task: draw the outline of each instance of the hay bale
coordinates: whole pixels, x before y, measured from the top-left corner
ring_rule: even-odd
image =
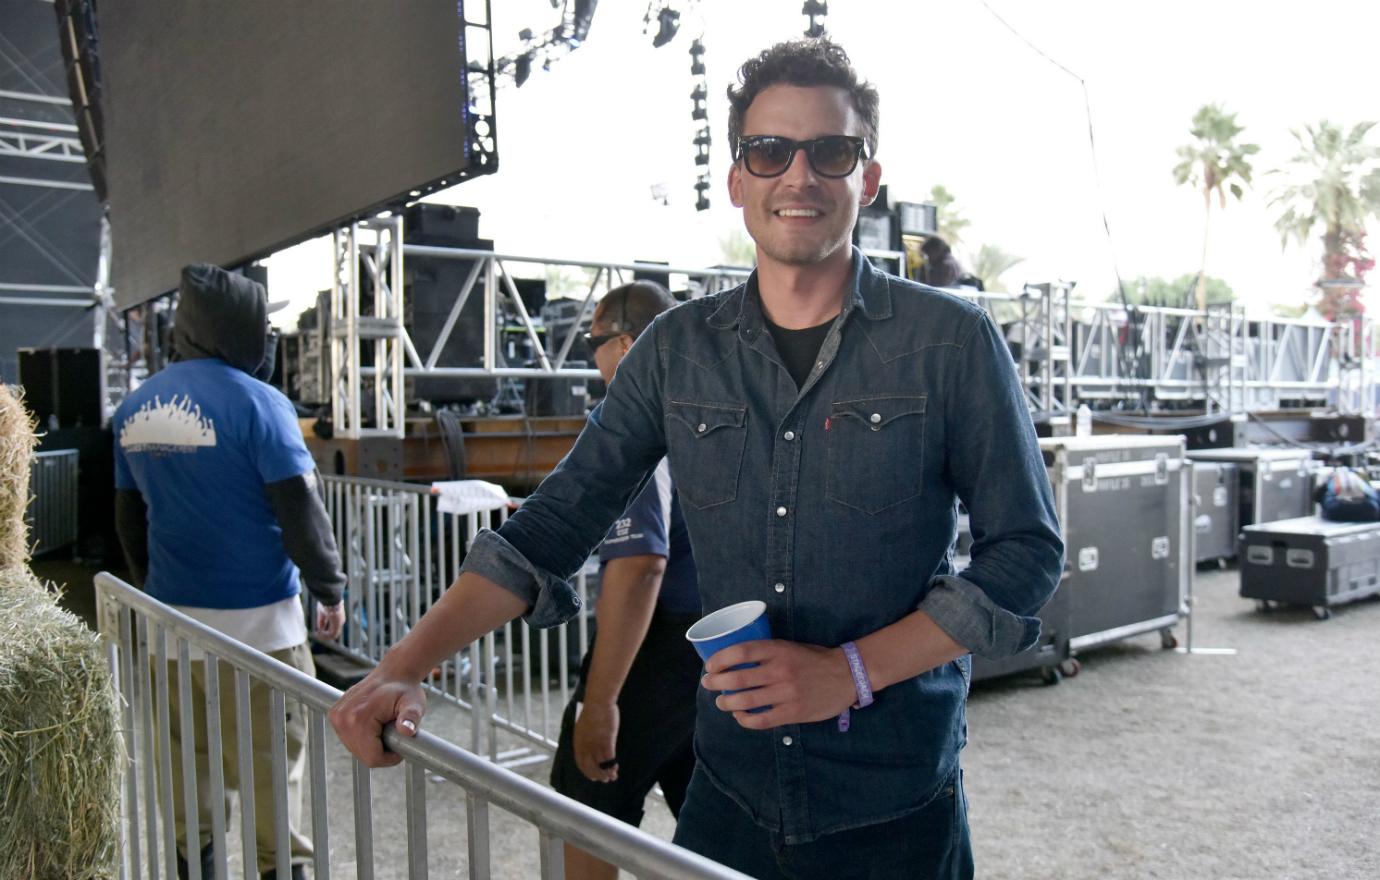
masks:
[[[0,569],[26,565],[30,557],[27,525],[23,517],[29,501],[29,485],[32,456],[37,440],[34,421],[22,402],[22,391],[0,384]]]
[[[47,587],[23,567],[0,569],[0,803],[5,817],[0,823],[0,878],[106,878],[116,876],[119,833],[119,787],[124,756],[115,696],[100,638],[73,615],[59,608]]]

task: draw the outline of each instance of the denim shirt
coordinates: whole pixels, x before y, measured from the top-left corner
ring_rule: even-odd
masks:
[[[1063,547],[1048,478],[1010,353],[987,313],[970,302],[878,271],[855,248],[852,286],[803,387],[797,389],[765,326],[755,274],[739,288],[686,303],[660,316],[634,345],[568,456],[499,531],[480,533],[464,565],[528,600],[532,626],[559,624],[579,609],[568,581],[663,455],[669,457],[695,554],[704,611],[754,598],[766,602],[773,637],[829,647],[861,638],[920,609],[972,653],[995,658],[1025,650],[1039,638],[1038,610],[1052,594],[1063,567]],[[846,733],[832,719],[759,731],[744,729],[701,688],[695,742],[701,768],[760,825],[798,844],[831,832],[887,821],[927,805],[955,773],[966,736],[965,704],[971,665],[966,657],[878,691],[873,706],[855,711]],[[973,543],[969,568],[955,574],[952,555],[959,499],[969,511]]]

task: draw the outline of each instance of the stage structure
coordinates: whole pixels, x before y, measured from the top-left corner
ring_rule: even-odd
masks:
[[[711,294],[741,283],[748,270],[724,267],[699,269],[644,263],[603,263],[404,243],[401,217],[338,229],[330,330],[329,405],[335,438],[404,437],[408,407],[407,380],[416,379],[597,379],[597,370],[567,362],[580,331],[587,328],[593,304],[606,291],[638,274],[674,274],[689,297]],[[1241,307],[1195,310],[1079,301],[1068,283],[1029,285],[1018,293],[987,293],[961,287],[950,291],[981,305],[1004,331],[1036,422],[1061,422],[1084,401],[1101,411],[1225,420],[1259,412],[1330,410],[1342,416],[1374,418],[1377,406],[1377,352],[1373,322],[1335,323],[1304,319],[1248,318]],[[470,270],[457,290],[439,335],[426,351],[418,351],[404,325],[403,264],[408,257],[468,262]],[[593,273],[585,296],[555,328],[528,311],[514,281],[537,267],[560,267]],[[482,296],[482,348],[462,363],[448,362],[442,354],[471,296]],[[502,355],[500,341],[505,329],[526,338],[534,355],[529,363],[513,363]],[[375,295],[361,299],[360,289],[373,288]]]
[[[409,4],[405,15],[390,4],[345,0],[324,6],[260,0],[216,0],[187,8],[175,3],[102,3],[91,25],[97,37],[84,41],[84,56],[98,55],[100,111],[112,238],[111,280],[116,306],[124,311],[174,290],[183,264],[200,261],[238,267],[300,241],[358,222],[498,167],[489,0],[430,0]]]

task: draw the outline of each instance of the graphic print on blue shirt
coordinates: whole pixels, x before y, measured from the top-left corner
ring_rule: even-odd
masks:
[[[313,466],[290,403],[281,392],[222,361],[205,359],[173,363],[147,380],[120,405],[114,417],[116,488],[139,490],[149,508],[147,592],[159,600],[178,605],[215,608],[252,608],[274,603],[300,592],[298,573],[284,550],[282,536],[263,486],[312,471]]]
[[[697,574],[687,531],[667,463],[663,461],[653,473],[642,490],[614,524],[598,550],[601,567],[614,558],[642,555],[658,555],[667,559],[657,603],[658,610],[679,614],[698,614],[700,610]]]

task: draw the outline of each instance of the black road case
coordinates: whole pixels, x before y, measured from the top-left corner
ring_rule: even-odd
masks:
[[[1194,519],[1195,543],[1194,560],[1198,563],[1227,559],[1235,557],[1239,511],[1239,481],[1237,464],[1226,462],[1198,461],[1192,463],[1194,492],[1196,507]]]
[[[1047,438],[1039,440],[1050,475],[1065,538],[1068,574],[1060,587],[1070,605],[1070,650],[1074,653],[1089,647],[1158,630],[1166,647],[1177,645],[1172,629],[1187,611],[1188,578],[1192,575],[1190,470],[1184,459],[1184,439],[1180,436],[1101,435],[1090,437]]]
[[[1239,487],[1239,526],[1244,526],[1311,515],[1314,511],[1313,490],[1313,460],[1309,450],[1293,448],[1224,448],[1189,451],[1186,456],[1192,461],[1234,463],[1238,469]]]
[[[1257,600],[1261,610],[1269,610],[1272,603],[1310,606],[1321,620],[1330,616],[1330,607],[1380,593],[1380,523],[1349,523],[1333,522],[1316,515],[1244,527],[1240,540],[1240,596]]]

